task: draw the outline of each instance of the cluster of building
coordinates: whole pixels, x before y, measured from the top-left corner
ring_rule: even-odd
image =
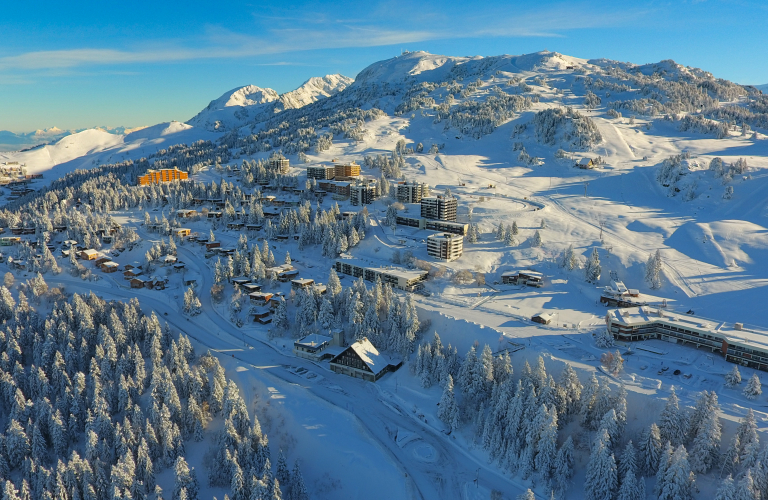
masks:
[[[16,198],[33,191],[25,186],[32,180],[43,178],[43,174],[27,174],[25,164],[20,164],[18,161],[4,162],[0,168],[0,186],[7,186],[11,188],[10,198]]]
[[[360,165],[354,162],[346,163],[337,163],[329,165],[308,166],[306,171],[307,179],[316,179],[318,192],[322,194],[329,193],[341,198],[349,198],[352,205],[357,206],[370,204],[381,196],[378,183],[376,179],[361,177]]]

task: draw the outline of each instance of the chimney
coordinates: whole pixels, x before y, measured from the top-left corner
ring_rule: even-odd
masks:
[[[743,328],[743,323],[739,322],[735,323],[734,324],[734,329],[737,330],[742,330]]]

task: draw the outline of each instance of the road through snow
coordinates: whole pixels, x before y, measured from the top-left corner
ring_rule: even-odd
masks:
[[[281,384],[299,385],[306,390],[308,397],[316,397],[354,416],[366,432],[367,436],[402,473],[405,486],[411,498],[428,499],[465,498],[465,484],[475,485],[475,479],[480,478],[477,487],[504,492],[506,496],[515,497],[528,487],[501,474],[497,468],[477,459],[443,433],[417,418],[407,402],[373,384],[333,373],[321,366],[284,352],[278,347],[246,334],[219,315],[211,300],[210,294],[203,292],[210,288],[210,273],[206,261],[185,245],[179,245],[178,250],[180,258],[191,268],[197,268],[202,279],[198,287],[203,313],[193,318],[186,317],[179,312],[180,300],[169,299],[170,295],[142,289],[131,289],[111,278],[104,280],[112,283],[88,282],[89,289],[107,299],[129,300],[136,296],[146,314],[154,310],[159,318],[204,346],[252,367],[266,383],[279,389]],[[427,461],[408,446],[400,447],[396,441],[399,429],[414,433],[435,452]],[[312,383],[288,370],[288,366],[300,367],[313,372],[322,372],[323,380]],[[55,279],[62,283],[83,288],[83,280],[62,274]]]

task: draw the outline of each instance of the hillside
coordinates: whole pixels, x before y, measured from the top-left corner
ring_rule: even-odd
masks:
[[[0,155],[0,162],[18,161],[45,177],[31,182],[32,193],[13,195],[3,188],[0,227],[23,240],[4,247],[0,271],[9,273],[0,289],[0,320],[9,322],[0,342],[8,353],[1,365],[8,427],[0,458],[17,488],[27,473],[22,451],[38,458],[47,477],[80,467],[79,448],[99,473],[78,478],[82,491],[93,482],[99,497],[148,497],[155,482],[176,496],[245,498],[248,488],[265,498],[332,498],[516,498],[530,487],[538,498],[615,498],[621,477],[622,499],[666,483],[684,490],[680,498],[706,500],[732,476],[742,490],[754,482],[768,495],[765,398],[761,397],[768,327],[762,307],[768,276],[768,96],[671,60],[641,65],[604,59],[587,60],[543,51],[524,55],[456,57],[414,52],[371,64],[352,79],[336,75],[314,78],[288,94],[253,85],[226,91],[187,123],[168,122],[123,134],[86,130],[32,151]],[[396,184],[404,180],[428,183],[431,193],[457,199],[457,222],[467,226],[461,256],[441,261],[426,249],[432,230],[418,228],[424,206],[398,199]],[[374,188],[364,209],[349,198],[354,180],[328,186],[308,177],[305,167],[357,161]],[[95,423],[73,416],[67,425],[98,428],[99,437],[67,442],[59,410],[84,413],[72,400],[84,390],[100,407]],[[655,337],[613,339],[605,321],[641,321],[675,325]],[[618,280],[634,291],[626,294],[654,309],[605,307],[600,296]],[[191,181],[138,186],[137,176],[154,167],[186,170]],[[121,267],[117,274],[84,251],[78,259],[65,242],[72,239]],[[607,494],[591,494],[597,469],[614,471]],[[541,287],[509,282],[510,275],[528,270],[541,275]],[[340,335],[359,350],[332,366],[329,361],[349,347],[326,335]],[[34,481],[32,498],[59,487],[56,481]],[[286,174],[265,161],[278,153],[291,160]],[[79,350],[82,360],[62,362],[48,352]],[[24,432],[36,434],[31,449],[14,449]],[[145,358],[152,375],[138,377]],[[733,498],[760,498],[754,491]],[[424,282],[400,284],[415,275]],[[629,336],[646,335],[645,325]]]

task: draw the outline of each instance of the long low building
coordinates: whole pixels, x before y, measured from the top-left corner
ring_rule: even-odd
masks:
[[[709,348],[713,352],[719,352],[728,361],[768,372],[768,330],[746,327],[741,323],[726,323],[685,314],[672,313],[665,310],[645,306],[636,308],[623,308],[610,311],[606,316],[607,329],[616,339],[627,341],[638,341],[650,339],[661,339],[669,342]]]
[[[382,283],[389,283],[392,287],[411,292],[422,288],[428,276],[428,272],[420,270],[411,270],[395,267],[373,267],[355,259],[338,259],[335,264],[335,270],[339,273],[345,274],[356,277],[362,277],[367,281],[375,282],[378,276]]]
[[[396,216],[396,224],[411,227],[455,234],[466,236],[469,225],[464,223],[439,220],[434,220],[423,218]]]

